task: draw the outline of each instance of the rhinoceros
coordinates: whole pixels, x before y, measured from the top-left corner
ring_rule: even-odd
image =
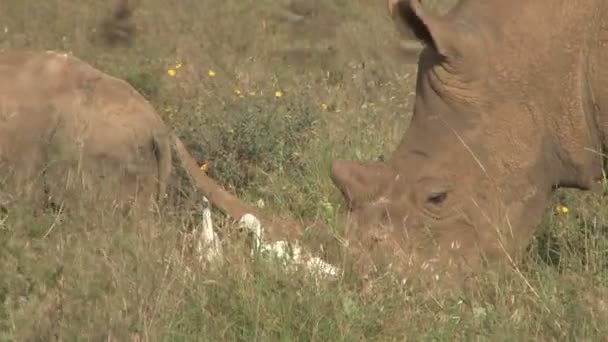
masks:
[[[357,233],[376,246],[394,246],[391,251],[402,252],[407,262],[404,267],[418,265],[431,272],[448,265],[479,266],[483,260],[513,261],[528,246],[543,215],[550,205],[552,193],[559,187],[594,190],[602,177],[603,165],[602,151],[608,141],[608,2],[599,0],[576,1],[568,0],[462,0],[444,15],[434,14],[417,0],[388,0],[389,12],[403,40],[421,42],[424,46],[418,57],[415,102],[410,124],[400,142],[388,160],[380,162],[333,161],[330,178],[346,199],[350,215],[357,224]]]
[[[33,195],[36,207],[48,204],[48,200],[59,202],[70,200],[66,189],[76,189],[75,200],[79,201],[83,192],[90,193],[100,200],[121,201],[131,205],[147,204],[162,201],[172,169],[172,147],[199,189],[215,205],[237,220],[247,213],[259,216],[254,209],[241,202],[198,169],[197,164],[180,139],[172,134],[147,100],[125,81],[108,75],[74,56],[54,51],[11,50],[0,52],[0,168],[0,198],[17,198],[20,194]]]

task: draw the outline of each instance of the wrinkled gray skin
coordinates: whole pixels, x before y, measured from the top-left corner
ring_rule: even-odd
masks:
[[[404,253],[408,268],[426,261],[433,269],[460,260],[476,267],[482,253],[496,260],[513,258],[528,245],[556,187],[569,187],[587,190],[594,188],[602,175],[602,160],[598,154],[607,143],[608,117],[608,2],[599,0],[463,0],[444,16],[431,13],[416,0],[388,1],[390,11],[404,39],[421,41],[426,45],[419,58],[414,111],[410,125],[390,159],[380,163],[362,163],[334,161],[331,178],[347,199],[354,220],[358,225],[355,232],[375,244],[383,244],[385,252],[409,251],[410,246],[418,253]]]

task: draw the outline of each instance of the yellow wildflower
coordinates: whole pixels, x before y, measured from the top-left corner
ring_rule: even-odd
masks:
[[[561,213],[566,214],[569,212],[569,208],[565,206],[559,205],[558,205],[556,209],[557,209],[557,211]]]
[[[174,69],[169,69],[167,72],[167,74],[171,77],[177,76],[176,75],[176,70]]]
[[[214,77],[216,74],[213,70],[210,70],[209,69],[208,74],[210,77]]]
[[[275,91],[275,97],[279,98],[283,96],[283,94],[280,90],[276,90],[278,91]]]
[[[200,167],[200,168],[203,172],[207,172],[208,170],[208,165],[207,163],[203,163]]]
[[[182,67],[183,66],[182,63],[178,63],[175,65],[175,69],[178,69]]]

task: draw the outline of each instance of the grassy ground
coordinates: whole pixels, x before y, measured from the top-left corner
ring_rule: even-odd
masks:
[[[390,275],[377,276],[372,293],[361,294],[354,276],[317,285],[304,274],[286,274],[264,260],[251,260],[231,225],[223,224],[221,234],[229,242],[227,263],[218,269],[203,269],[190,259],[183,233],[200,222],[200,198],[176,171],[173,185],[175,204],[166,209],[160,222],[150,223],[120,221],[107,214],[84,212],[78,217],[62,221],[51,215],[32,217],[25,208],[14,208],[0,217],[0,340],[173,340],[236,341],[479,340],[600,340],[606,335],[608,314],[607,269],[607,201],[599,196],[562,192],[555,199],[570,211],[548,213],[528,256],[519,268],[488,271],[468,288],[439,296],[421,295],[411,285],[401,285]],[[387,17],[383,1],[344,0],[304,1],[270,0],[183,1],[140,0],[135,16],[138,33],[133,47],[111,49],[95,44],[97,26],[114,4],[97,1],[39,0],[0,1],[0,48],[24,47],[67,50],[110,74],[125,78],[149,98],[169,126],[177,132],[200,161],[208,161],[210,175],[251,203],[264,203],[264,211],[331,223],[341,200],[328,179],[329,161],[336,157],[358,160],[377,160],[393,150],[408,123],[413,98],[412,90],[415,68],[398,49],[398,36]],[[337,226],[334,230],[312,230],[309,235],[330,250],[342,233]]]

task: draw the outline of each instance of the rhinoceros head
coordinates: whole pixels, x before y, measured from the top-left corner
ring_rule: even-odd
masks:
[[[403,252],[410,265],[413,261],[449,263],[460,261],[477,264],[481,255],[501,258],[510,256],[516,246],[529,241],[533,227],[537,225],[547,204],[556,175],[553,170],[545,168],[554,156],[543,148],[548,145],[542,131],[534,131],[534,115],[527,115],[528,108],[516,82],[506,83],[501,77],[502,61],[491,60],[489,35],[491,28],[477,26],[483,18],[467,21],[467,13],[461,12],[458,6],[445,16],[437,16],[426,12],[417,0],[405,1],[389,0],[390,11],[405,39],[417,39],[426,45],[419,56],[415,103],[411,122],[396,150],[387,161],[370,163],[334,161],[331,172],[332,181],[348,201],[351,217],[356,224],[355,233],[367,241],[386,244],[383,250],[392,254]],[[508,65],[502,72],[509,73]]]

